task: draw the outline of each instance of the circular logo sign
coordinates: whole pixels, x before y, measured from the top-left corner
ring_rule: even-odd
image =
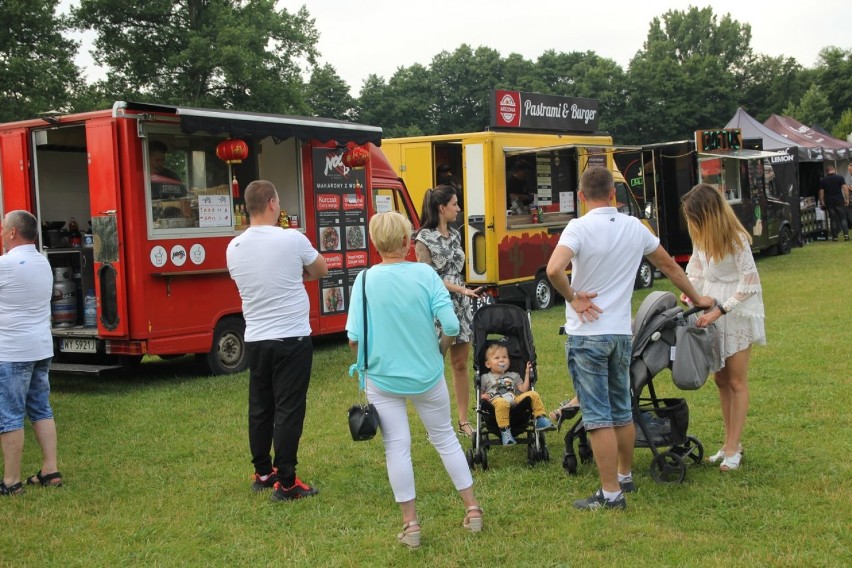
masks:
[[[187,254],[185,248],[181,245],[176,245],[172,247],[169,257],[172,262],[175,266],[181,266],[185,263],[187,258]]]
[[[206,256],[206,252],[204,248],[201,244],[193,244],[189,251],[189,255],[190,259],[195,265],[199,265],[203,263]]]
[[[163,267],[166,263],[168,259],[168,254],[165,248],[159,245],[153,247],[150,253],[150,260],[153,266],[157,268]]]
[[[517,115],[517,102],[511,94],[505,93],[499,101],[499,110],[501,117],[506,123],[510,123],[514,122]]]

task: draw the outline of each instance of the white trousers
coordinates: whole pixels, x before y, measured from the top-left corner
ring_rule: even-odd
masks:
[[[429,436],[430,441],[441,457],[444,466],[457,490],[462,490],[473,486],[473,479],[465,455],[452,426],[449,395],[445,380],[441,380],[431,389],[419,395],[404,395],[389,393],[378,388],[368,378],[367,383],[367,393],[369,400],[375,407],[379,415],[381,432],[385,449],[388,475],[396,502],[401,503],[413,500],[416,496],[413,467],[411,457],[411,436],[406,403],[411,400]]]

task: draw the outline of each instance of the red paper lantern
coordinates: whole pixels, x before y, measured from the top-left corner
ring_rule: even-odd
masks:
[[[228,139],[219,143],[216,148],[216,154],[219,159],[229,164],[238,164],[248,157],[249,148],[246,142],[239,139]]]
[[[369,150],[363,146],[355,146],[349,149],[342,155],[342,161],[344,165],[350,168],[356,169],[365,167],[370,158]]]

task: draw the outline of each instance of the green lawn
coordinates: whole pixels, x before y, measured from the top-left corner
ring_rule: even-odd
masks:
[[[410,552],[394,542],[401,520],[387,481],[381,441],[352,443],[344,420],[347,407],[357,399],[355,382],[346,373],[352,357],[343,338],[318,341],[299,474],[322,491],[317,497],[299,502],[275,504],[249,490],[251,469],[246,434],[247,376],[194,377],[190,360],[147,362],[132,372],[106,378],[53,377],[53,402],[59,431],[60,465],[67,486],[58,490],[31,488],[24,497],[0,500],[0,566],[421,566],[647,566],[851,566],[852,482],[850,429],[852,401],[852,304],[849,300],[852,244],[824,242],[794,250],[790,256],[758,259],[767,309],[768,345],[754,350],[750,377],[752,404],[744,439],[746,454],[741,470],[725,474],[710,466],[692,466],[683,485],[658,485],[649,477],[650,450],[637,449],[634,475],[640,489],[624,512],[581,512],[571,509],[571,499],[588,496],[598,485],[594,466],[582,465],[576,477],[567,477],[561,466],[561,434],[549,433],[552,462],[529,467],[524,447],[494,448],[489,454],[490,470],[475,472],[476,490],[486,513],[486,532],[474,536],[461,529],[463,508],[420,424],[416,422],[413,448],[424,546]],[[541,376],[537,387],[548,408],[570,395],[562,338],[557,333],[564,310],[559,306],[532,315]],[[659,394],[688,398],[691,431],[711,454],[721,445],[721,420],[713,381],[699,391],[679,392],[663,374],[654,381]],[[28,425],[23,473],[39,469],[39,451]],[[660,281],[653,289],[670,289],[668,281]],[[647,293],[635,294],[634,309]]]

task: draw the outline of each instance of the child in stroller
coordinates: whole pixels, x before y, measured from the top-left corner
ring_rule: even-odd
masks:
[[[485,355],[485,367],[490,371],[482,375],[482,400],[490,401],[494,409],[495,418],[500,431],[503,445],[512,445],[516,443],[510,428],[510,407],[517,405],[527,398],[531,399],[532,409],[536,431],[554,430],[555,426],[545,415],[544,407],[539,394],[535,391],[530,390],[530,380],[531,362],[527,361],[525,375],[523,381],[518,373],[509,371],[509,355],[507,346],[497,343],[492,343],[487,349]]]
[[[503,433],[506,423],[502,418],[498,426],[496,409],[490,397],[482,397],[486,389],[482,379],[488,375],[499,377],[512,372],[523,387],[516,392],[512,389],[513,404],[507,404],[509,432],[517,444],[527,446],[527,460],[530,465],[549,460],[549,451],[546,445],[545,432],[536,428],[534,416],[546,414],[543,405],[533,410],[533,396],[540,403],[538,395],[523,395],[523,391],[534,392],[538,378],[535,346],[532,335],[529,311],[510,304],[489,304],[480,307],[474,314],[472,326],[473,336],[473,360],[476,408],[476,427],[471,448],[466,452],[469,466],[473,469],[478,463],[484,471],[488,469],[488,449],[493,446],[503,446]],[[487,363],[487,351],[494,344],[505,348],[507,354],[506,367],[501,369],[495,364]]]

